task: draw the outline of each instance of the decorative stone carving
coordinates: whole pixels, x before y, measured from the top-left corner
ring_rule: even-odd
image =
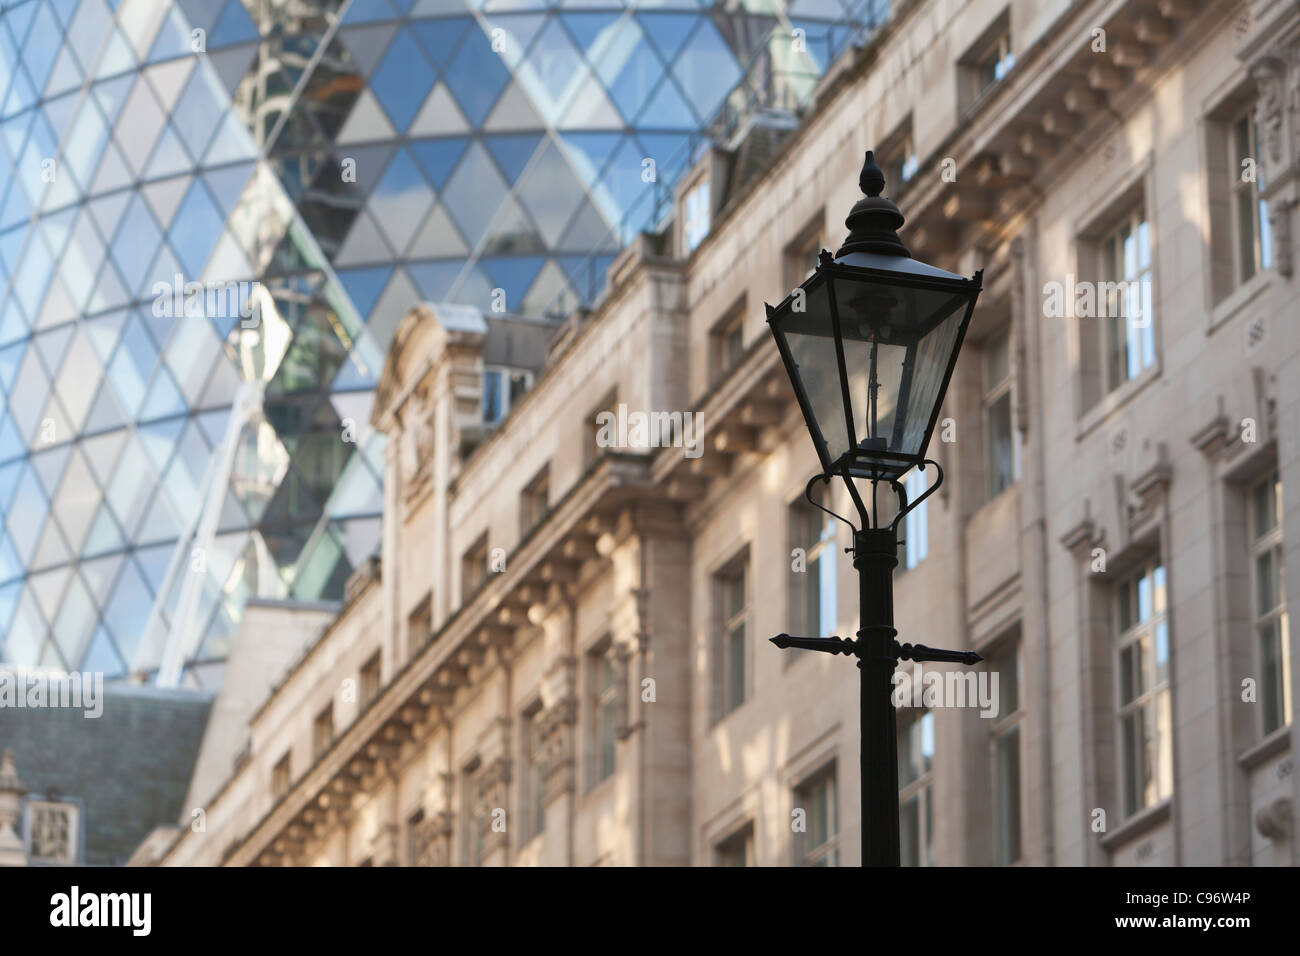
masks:
[[[542,759],[545,769],[545,800],[548,804],[557,798],[576,789],[575,760],[575,732],[577,705],[573,697],[565,697],[544,710],[538,723]]]
[[[403,480],[410,487],[419,485],[422,478],[427,475],[433,453],[434,438],[430,417],[430,411],[416,389],[407,399],[402,412],[401,463]]]
[[[446,810],[429,815],[414,827],[413,847],[415,864],[419,866],[437,867],[450,865],[451,855],[451,841],[453,830],[452,816]]]
[[[1279,57],[1271,54],[1262,57],[1250,66],[1250,75],[1256,82],[1258,94],[1255,110],[1256,118],[1268,161],[1276,165],[1282,164],[1283,98],[1283,92],[1286,75],[1286,62]]]
[[[490,852],[506,843],[507,831],[493,827],[498,815],[497,811],[506,809],[509,802],[509,785],[511,778],[511,762],[507,756],[499,756],[478,771],[475,782],[475,802],[473,810],[474,824],[479,827],[485,852]]]
[[[22,798],[26,791],[17,774],[12,750],[6,749],[0,757],[0,866],[26,866],[27,856],[21,839],[16,831]]]

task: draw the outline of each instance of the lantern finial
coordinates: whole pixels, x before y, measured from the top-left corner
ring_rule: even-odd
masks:
[[[883,173],[876,161],[872,150],[866,150],[864,162],[859,179],[859,185],[863,193],[870,197],[878,197],[884,188],[885,180]]]
[[[901,241],[897,231],[904,224],[904,218],[897,207],[891,200],[880,195],[885,185],[885,178],[871,150],[867,150],[858,184],[866,196],[855,204],[846,221],[850,233],[836,254],[837,259],[854,252],[864,252],[887,256],[910,258],[910,253]]]

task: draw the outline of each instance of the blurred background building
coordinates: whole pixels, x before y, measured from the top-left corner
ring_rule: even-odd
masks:
[[[653,3],[429,0],[23,1],[0,6],[0,453],[0,661],[89,670],[194,689],[215,687],[247,599],[339,599],[346,576],[379,545],[383,440],[368,428],[373,388],[397,320],[417,300],[449,301],[544,318],[590,302],[603,284],[605,267],[627,239],[666,214],[673,183],[706,135],[726,135],[758,109],[800,110],[821,70],[852,37],[884,16],[886,3],[808,0],[722,4],[659,0]],[[258,310],[254,329],[223,298],[187,322],[155,286],[182,288],[201,281]],[[490,426],[530,382],[526,369],[493,367],[485,399]]]

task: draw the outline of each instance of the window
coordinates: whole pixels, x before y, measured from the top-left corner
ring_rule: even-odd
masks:
[[[482,767],[481,761],[477,757],[466,766],[462,774],[463,835],[461,857],[463,865],[470,867],[482,867],[485,853],[486,832],[490,824],[490,810],[483,801],[477,800],[479,777]]]
[[[423,809],[418,809],[409,816],[406,823],[406,861],[408,866],[420,866],[425,865],[424,854],[424,842],[421,835],[421,828],[425,817]]]
[[[80,807],[75,803],[53,800],[29,798],[25,806],[29,839],[28,853],[32,862],[71,865],[80,864]]]
[[[463,554],[461,562],[461,581],[462,603],[467,603],[476,591],[480,588],[487,578],[487,570],[488,552],[486,532]]]
[[[614,774],[618,718],[616,674],[612,658],[613,650],[607,638],[602,644],[588,654],[588,671],[592,703],[591,712],[593,720],[591,746],[592,757],[590,785],[595,786]]]
[[[1015,58],[1012,48],[1009,16],[1005,11],[961,59],[959,73],[962,86],[962,108],[969,108],[991,88],[1005,78],[1015,64]]]
[[[897,751],[899,764],[900,840],[900,859],[903,866],[933,866],[931,838],[932,832],[931,786],[934,751],[934,718],[930,711],[907,717],[900,713],[899,718]]]
[[[543,746],[541,722],[543,710],[538,702],[524,712],[522,724],[522,748],[524,759],[524,767],[522,801],[524,808],[525,841],[542,834],[545,829],[545,780],[547,771]]]
[[[837,627],[836,532],[835,524],[829,515],[801,498],[790,505],[789,514],[792,551],[799,548],[802,552],[802,561],[798,553],[792,553],[789,600],[791,633],[800,636],[831,636]],[[813,499],[823,504],[826,489],[819,487],[812,490]]]
[[[1019,642],[989,656],[988,671],[998,675],[999,708],[992,727],[993,793],[995,861],[998,865],[1008,865],[1021,859],[1021,767],[1020,754],[1021,750],[1020,665]]]
[[[422,648],[428,644],[432,636],[431,595],[426,595],[408,616],[408,649],[410,657],[414,657]]]
[[[272,772],[271,788],[273,798],[278,800],[284,797],[290,789],[291,777],[290,753],[286,752],[274,766]]]
[[[1101,285],[1097,292],[1097,305],[1102,314],[1105,330],[1103,346],[1107,391],[1112,391],[1154,364],[1154,339],[1151,291],[1152,276],[1149,226],[1144,207],[1139,205],[1100,245]]]
[[[484,368],[482,410],[484,424],[488,426],[495,425],[505,418],[511,407],[532,387],[533,377],[530,371],[514,368],[489,366]]]
[[[618,412],[617,390],[612,390],[589,412],[584,424],[585,430],[583,452],[584,468],[589,468],[604,451],[601,442],[602,421],[610,421],[602,413],[607,412],[617,422]],[[617,428],[607,429],[607,435],[614,435],[614,443],[617,442]]]
[[[823,239],[822,225],[825,215],[819,214],[812,222],[803,228],[796,238],[787,245],[783,253],[783,285],[786,292],[791,291],[815,271]]]
[[[1229,167],[1233,210],[1234,264],[1237,285],[1243,284],[1258,272],[1271,268],[1271,240],[1266,201],[1259,197],[1265,187],[1259,161],[1260,156],[1258,131],[1252,103],[1231,122],[1229,141]],[[1254,176],[1248,175],[1248,170],[1253,170]]]
[[[362,711],[369,706],[379,695],[381,683],[381,653],[377,651],[363,664],[360,673],[360,694],[359,706]]]
[[[717,844],[714,849],[714,865],[721,867],[747,867],[755,865],[753,822],[747,824]]]
[[[1120,776],[1124,813],[1127,817],[1168,797],[1172,790],[1172,735],[1170,694],[1168,684],[1169,639],[1166,616],[1166,592],[1165,569],[1160,565],[1151,565],[1121,583],[1117,593],[1118,642],[1117,647],[1119,696],[1118,705]]]
[[[688,253],[696,249],[709,233],[711,212],[710,199],[710,184],[708,179],[704,179],[687,193],[685,199],[685,220],[684,224],[686,249]]]
[[[838,817],[836,771],[833,765],[799,787],[795,794],[796,808],[804,811],[805,829],[799,842],[798,853],[801,864],[807,866],[838,866]]]
[[[919,160],[915,150],[912,134],[908,132],[904,136],[902,141],[897,148],[891,151],[883,167],[887,192],[891,187],[894,193],[915,176],[919,168]]]
[[[710,347],[711,381],[718,381],[729,371],[738,365],[744,354],[744,311],[743,299],[741,304],[730,311],[726,317],[719,321],[710,333]]]
[[[900,545],[903,551],[901,566],[904,570],[914,569],[928,556],[928,502],[923,502],[904,515],[903,530],[903,539]],[[912,470],[903,481],[909,503],[914,502],[926,491],[929,485],[925,472],[918,468]]]
[[[318,759],[330,748],[334,740],[334,726],[333,703],[331,702],[315,718],[313,724],[313,756]]]
[[[746,630],[747,608],[746,555],[732,562],[730,566],[716,574],[714,580],[714,603],[716,616],[714,646],[714,718],[720,719],[739,707],[746,700],[748,675]]]
[[[1266,735],[1291,722],[1292,712],[1289,649],[1289,625],[1286,605],[1283,543],[1280,516],[1282,512],[1282,488],[1279,476],[1275,473],[1268,478],[1253,485],[1250,495],[1251,568],[1254,628],[1259,658],[1259,700],[1262,705],[1262,731]]]
[[[1003,332],[995,336],[984,348],[984,420],[987,451],[988,496],[991,500],[1018,480],[1019,463],[1018,443],[1013,427],[1012,384],[1009,333]]]
[[[549,512],[549,466],[544,466],[522,491],[520,512],[521,518],[521,536],[526,536],[531,530],[542,522]]]

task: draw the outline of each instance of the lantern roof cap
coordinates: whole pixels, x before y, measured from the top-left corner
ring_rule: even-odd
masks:
[[[912,276],[966,282],[967,278],[906,256],[890,255],[867,251],[856,251],[846,252],[842,247],[834,259],[835,263],[852,267],[885,270]]]

